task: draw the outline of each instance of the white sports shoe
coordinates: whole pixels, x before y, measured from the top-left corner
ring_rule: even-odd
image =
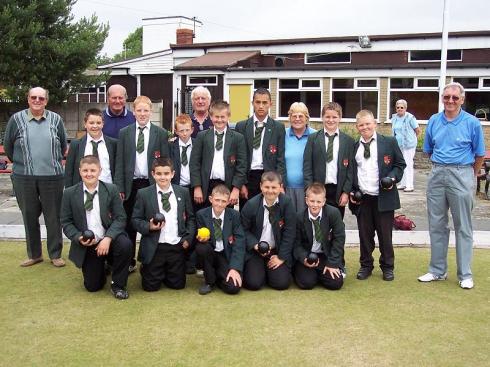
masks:
[[[459,281],[460,287],[463,289],[472,289],[474,287],[474,283],[472,278],[467,278],[469,279],[466,279]]]
[[[429,272],[419,277],[418,276],[418,281],[423,282],[441,281],[447,279],[447,273],[445,273],[441,276],[434,274]]]

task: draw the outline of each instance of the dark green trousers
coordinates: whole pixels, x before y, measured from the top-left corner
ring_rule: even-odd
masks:
[[[60,258],[62,250],[62,230],[60,220],[60,211],[63,192],[64,181],[63,176],[24,176],[12,175],[12,182],[18,205],[22,213],[26,236],[27,252],[29,258],[39,258],[42,254],[42,247],[39,217],[43,214],[47,232],[47,247],[50,260]]]

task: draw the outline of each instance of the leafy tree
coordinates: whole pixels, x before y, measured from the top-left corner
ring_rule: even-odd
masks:
[[[124,50],[113,57],[112,62],[120,61],[126,59],[136,57],[142,55],[143,30],[143,28],[139,26],[134,32],[130,33],[124,41],[123,46]]]
[[[93,15],[89,18],[83,18],[74,23],[71,11],[77,0],[2,0],[0,7],[0,84],[6,88],[10,98],[23,100],[28,89],[33,86],[41,86],[50,90],[50,101],[55,102],[64,101],[69,94],[77,91],[85,86],[97,83],[96,77],[86,76],[84,72],[88,66],[95,63],[96,57],[102,48],[110,27],[106,24],[98,24],[97,16]]]

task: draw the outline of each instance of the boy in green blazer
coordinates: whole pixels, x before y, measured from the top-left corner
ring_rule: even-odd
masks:
[[[185,253],[190,247],[195,234],[195,218],[191,200],[188,189],[171,183],[174,173],[173,164],[171,158],[156,158],[152,165],[151,173],[155,183],[138,191],[132,219],[133,227],[142,234],[138,255],[138,259],[141,263],[142,288],[146,291],[156,291],[160,289],[162,284],[172,289],[181,289],[185,287],[186,279]],[[163,214],[164,221],[158,221],[157,214]]]
[[[90,155],[81,159],[79,170],[82,181],[66,189],[63,195],[61,213],[61,222],[64,233],[71,241],[69,256],[76,266],[82,269],[85,287],[90,293],[102,289],[106,281],[105,263],[110,258],[112,266],[112,276],[111,291],[116,299],[127,299],[129,295],[126,289],[131,252],[131,244],[124,230],[126,222],[126,217],[117,187],[99,180],[101,169],[99,160],[96,156]],[[93,233],[93,238],[86,233],[88,229]]]
[[[79,163],[81,158],[88,155],[94,155],[98,157],[101,165],[102,171],[99,179],[107,183],[113,183],[115,168],[117,140],[103,134],[102,130],[104,125],[103,121],[102,112],[96,108],[92,108],[86,111],[84,119],[84,126],[86,131],[86,135],[79,139],[71,141],[65,165],[65,189],[81,181],[79,170]]]
[[[213,188],[209,201],[211,202],[211,207],[205,208],[198,211],[196,215],[198,229],[204,227],[210,229],[210,236],[206,237],[198,235],[197,237],[196,252],[200,261],[203,266],[205,283],[199,288],[199,294],[204,295],[210,293],[216,284],[226,293],[231,294],[236,294],[240,291],[242,284],[242,274],[245,254],[245,236],[241,225],[239,213],[233,209],[227,207],[229,201],[230,191],[225,185],[219,185]]]

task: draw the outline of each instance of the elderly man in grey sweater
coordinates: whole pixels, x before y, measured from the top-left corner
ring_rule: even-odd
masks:
[[[66,134],[62,118],[57,114],[46,109],[49,94],[47,90],[40,87],[36,87],[29,90],[27,97],[29,108],[16,113],[9,119],[5,132],[4,145],[6,154],[13,163],[13,172],[11,177],[17,201],[22,214],[26,235],[27,250],[28,258],[20,264],[23,268],[43,261],[39,217],[43,213],[47,232],[47,245],[48,253],[52,263],[56,267],[61,267],[66,264],[61,257],[62,249],[62,233],[60,221],[60,210],[64,184],[62,159],[67,146]]]

